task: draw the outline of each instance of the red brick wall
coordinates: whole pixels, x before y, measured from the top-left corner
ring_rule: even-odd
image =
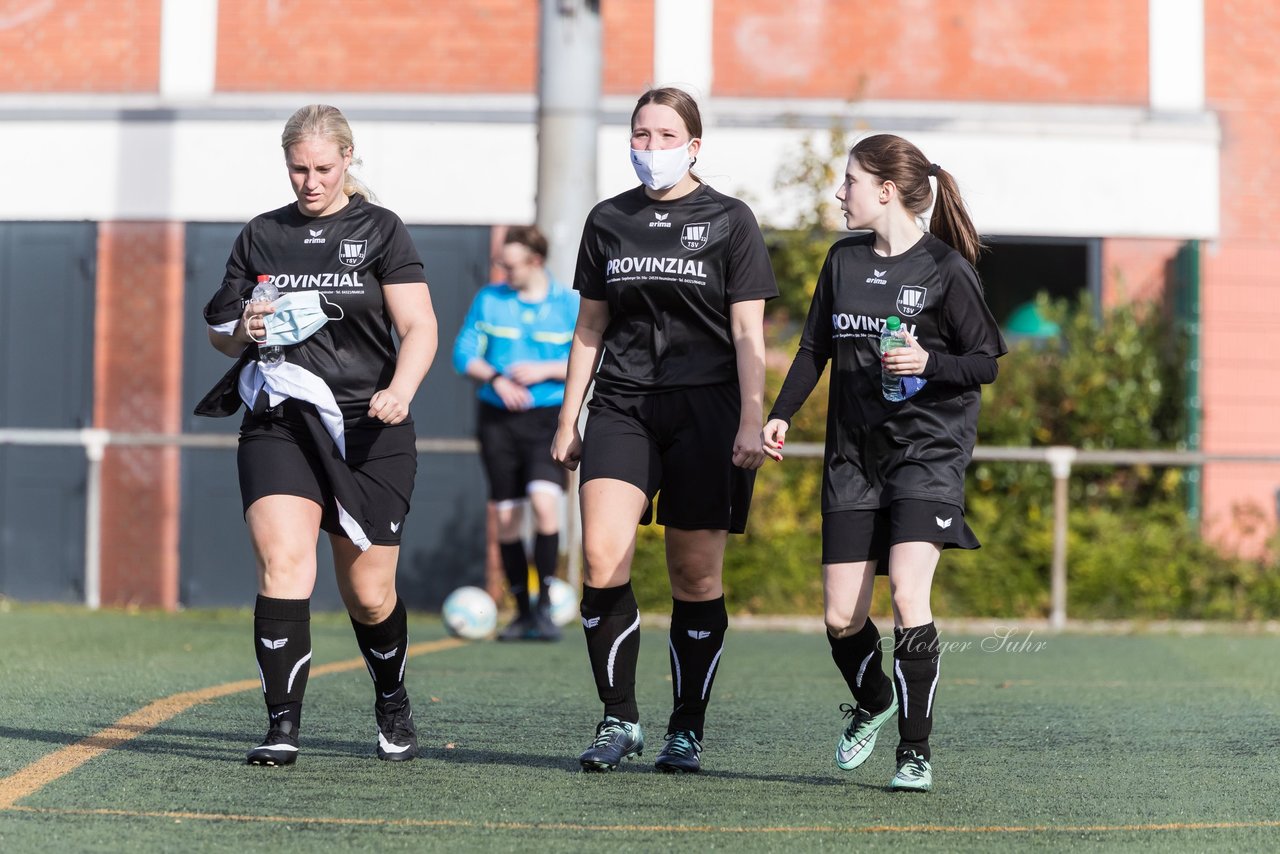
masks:
[[[403,0],[219,0],[217,87],[219,91],[376,92],[409,93],[534,93],[537,85],[539,4],[530,0],[470,0],[466,2]],[[605,45],[604,84],[606,93],[638,91],[652,74],[653,0],[602,3],[602,39]]]
[[[801,97],[1105,104],[1146,104],[1148,93],[1147,0],[1075,0],[1071,3],[995,0],[917,0],[913,2],[870,3],[863,0],[715,0],[713,89],[720,95],[752,97]]]
[[[176,223],[102,223],[99,234],[95,345],[95,426],[112,430],[181,433],[181,391],[183,308],[183,226]],[[102,565],[102,604],[176,608],[178,599],[179,450],[159,448],[109,448],[103,466]]]
[[[30,0],[0,3],[0,92],[156,92],[159,84],[160,20],[161,0]]]
[[[1280,435],[1274,426],[1280,422],[1280,350],[1270,345],[1280,328],[1280,249],[1274,234],[1280,213],[1280,166],[1275,153],[1275,140],[1280,138],[1280,113],[1276,108],[1277,82],[1280,78],[1280,52],[1276,51],[1275,34],[1280,31],[1280,8],[1267,0],[1236,0],[1230,3],[1206,3],[1206,95],[1208,106],[1218,114],[1223,134],[1220,171],[1221,238],[1206,247],[1202,288],[1204,445],[1207,451],[1227,453],[1279,453]],[[1273,525],[1275,517],[1275,490],[1280,487],[1280,466],[1221,464],[1207,467],[1205,478],[1205,511],[1209,530],[1221,538],[1256,550],[1261,534],[1249,534],[1233,522],[1238,504],[1254,504]]]
[[[1104,305],[1111,306],[1128,302],[1144,302],[1160,299],[1164,293],[1168,275],[1167,265],[1184,243],[1179,240],[1137,239],[1105,239],[1102,243],[1102,299]]]

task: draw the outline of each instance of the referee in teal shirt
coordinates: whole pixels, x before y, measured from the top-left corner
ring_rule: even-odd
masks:
[[[510,228],[495,263],[505,274],[507,282],[488,285],[476,294],[454,345],[454,369],[479,382],[477,431],[492,504],[496,511],[501,561],[517,606],[516,619],[499,634],[499,640],[558,640],[561,632],[549,616],[550,596],[539,594],[536,612],[531,606],[528,585],[528,557],[521,536],[524,500],[532,506],[535,530],[532,555],[543,593],[555,573],[559,549],[560,508],[567,474],[549,455],[563,396],[566,367],[578,310],[579,294],[552,281],[544,267],[548,242],[538,229],[532,226]]]

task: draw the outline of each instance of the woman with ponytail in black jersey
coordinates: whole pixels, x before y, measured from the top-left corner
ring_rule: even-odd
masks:
[[[701,117],[695,100],[680,89],[662,88],[644,93],[631,118],[631,160],[642,185],[596,205],[585,224],[574,281],[582,299],[569,359],[564,401],[551,453],[566,468],[581,466],[581,501],[585,578],[581,609],[593,674],[604,712],[591,745],[578,759],[585,771],[609,771],[644,748],[635,693],[640,618],[630,579],[638,524],[649,519],[652,500],[660,492],[656,520],[665,527],[667,568],[674,599],[669,639],[674,706],[655,766],[668,772],[700,770],[706,708],[723,647],[727,618],[721,575],[727,532],[743,532],[755,473],[765,458],[759,442],[764,377],[763,306],[778,293],[760,230],[748,206],[703,184],[690,170],[701,148]],[[594,379],[584,437],[577,428],[583,400]]]
[[[932,580],[942,549],[980,547],[964,518],[964,478],[975,443],[982,384],[993,382],[1005,344],[986,304],[975,269],[980,243],[952,176],[904,138],[885,134],[866,137],[853,147],[838,197],[849,229],[867,232],[838,241],[830,250],[820,274],[799,349],[762,434],[763,450],[779,461],[790,420],[812,390],[829,360],[832,364],[822,500],[822,549],[825,619],[832,655],[853,696],[835,751],[837,766],[850,771],[867,761],[882,726],[896,714],[899,734],[892,790],[929,791],[932,787],[930,736],[939,673],[940,645],[930,606]],[[868,617],[875,574],[888,574],[894,615],[893,681],[883,673],[880,631]],[[907,345],[880,354],[880,330],[889,316],[900,317]],[[882,371],[901,379],[905,400],[888,401],[882,390]],[[920,226],[932,203],[928,233]]]
[[[408,635],[405,609],[395,585],[399,547],[416,473],[415,433],[408,408],[433,359],[437,344],[437,327],[421,260],[399,216],[371,202],[368,191],[348,173],[355,157],[351,129],[339,109],[319,104],[301,108],[287,121],[282,137],[284,160],[296,201],[249,221],[232,248],[223,282],[204,310],[212,345],[238,362],[196,410],[198,414],[225,416],[246,405],[237,454],[243,509],[257,560],[258,592],[254,614],[254,643],[269,719],[267,737],[247,754],[248,764],[278,766],[294,763],[311,653],[309,607],[317,570],[316,542],[321,529],[329,534],[338,586],[374,684],[378,758],[390,761],[408,760],[417,755],[416,732],[404,679]],[[271,283],[280,294],[274,304],[250,299],[258,282]]]

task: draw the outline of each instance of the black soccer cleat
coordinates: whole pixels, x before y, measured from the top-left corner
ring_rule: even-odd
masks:
[[[262,744],[249,751],[246,756],[247,764],[261,766],[282,766],[294,764],[299,748],[296,728],[292,721],[284,720],[272,725]]]
[[[655,759],[655,768],[665,773],[695,773],[701,770],[700,756],[703,746],[691,730],[678,730],[666,735],[664,745]]]
[[[377,722],[378,736],[377,754],[379,759],[386,761],[410,761],[418,756],[418,747],[415,726],[412,719],[412,711],[407,693],[402,686],[391,698],[380,697],[375,704],[375,717]]]
[[[540,609],[535,612],[535,622],[537,629],[537,639],[543,641],[555,642],[561,640],[562,634],[560,627],[556,625],[548,611]]]
[[[639,723],[624,722],[613,716],[608,716],[597,725],[595,739],[590,747],[578,757],[582,770],[588,772],[605,772],[614,770],[624,759],[643,754],[644,737]]]
[[[497,635],[497,640],[502,642],[536,640],[540,639],[536,617],[531,613],[517,617]]]

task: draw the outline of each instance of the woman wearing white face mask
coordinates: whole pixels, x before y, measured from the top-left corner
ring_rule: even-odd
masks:
[[[367,190],[347,173],[353,159],[352,133],[345,118],[334,106],[314,105],[298,110],[285,125],[281,146],[297,202],[256,217],[243,229],[232,250],[223,283],[204,310],[212,346],[239,361],[197,408],[197,414],[230,415],[245,403],[238,455],[242,501],[258,565],[258,594],[254,617],[254,642],[269,718],[268,736],[246,756],[252,765],[285,765],[294,763],[310,658],[309,603],[317,572],[315,546],[320,530],[329,532],[338,585],[374,683],[379,759],[408,760],[417,755],[416,733],[404,680],[407,639],[406,611],[394,588],[399,546],[416,472],[415,435],[408,407],[433,359],[437,342],[436,322],[421,261],[402,222],[393,212],[370,203]],[[270,281],[281,294],[273,306],[249,301],[258,280]],[[283,361],[259,360],[257,342],[283,347]]]
[[[757,222],[746,205],[707,186],[689,171],[700,151],[702,127],[698,106],[688,94],[668,87],[644,93],[631,119],[631,160],[642,185],[597,205],[585,224],[574,283],[582,298],[571,351],[564,398],[552,454],[566,468],[580,467],[585,580],[581,609],[592,668],[604,714],[591,745],[579,758],[584,771],[607,771],[644,750],[634,686],[639,644],[639,613],[629,579],[638,523],[648,522],[652,500],[661,491],[656,521],[666,527],[667,564],[674,599],[669,641],[674,707],[655,765],[663,771],[700,771],[705,712],[728,624],[721,578],[727,532],[743,532],[755,473],[764,458],[759,442],[764,378],[763,306],[778,291]],[[583,437],[576,425],[591,380],[596,381]]]

